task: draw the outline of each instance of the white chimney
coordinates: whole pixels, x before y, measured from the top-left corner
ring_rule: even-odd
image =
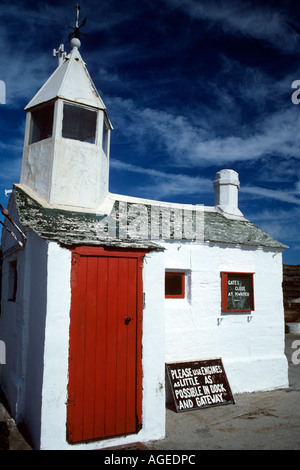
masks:
[[[230,169],[224,169],[216,173],[214,182],[215,196],[215,200],[214,204],[216,208],[225,213],[230,215],[239,216],[244,216],[238,208],[238,192],[240,185],[238,172]]]

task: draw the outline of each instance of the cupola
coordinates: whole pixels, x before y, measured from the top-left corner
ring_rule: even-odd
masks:
[[[95,210],[104,200],[108,193],[109,173],[109,153],[111,124],[108,118],[105,106],[88,72],[86,65],[79,52],[80,40],[76,37],[71,40],[72,49],[69,55],[61,52],[58,67],[25,108],[27,114],[21,178],[20,183],[31,190],[35,196],[50,205],[59,207],[66,206],[75,210]],[[64,50],[61,44],[60,52]]]

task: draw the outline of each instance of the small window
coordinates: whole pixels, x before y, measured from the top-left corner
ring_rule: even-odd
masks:
[[[165,275],[165,298],[184,298],[185,296],[185,273],[181,272],[166,272]]]
[[[52,103],[35,110],[31,111],[31,120],[28,145],[51,137],[52,137],[53,127],[54,103]]]
[[[8,300],[14,302],[16,301],[17,289],[17,262],[16,260],[9,262],[9,276],[8,283],[9,281],[8,288]]]
[[[253,273],[242,273],[222,272],[221,275],[222,303],[222,312],[246,312],[255,310],[254,309],[253,276]]]
[[[97,112],[79,106],[71,105],[65,103],[64,106],[63,118],[62,137],[70,139],[78,140],[84,142],[95,143],[96,134]]]

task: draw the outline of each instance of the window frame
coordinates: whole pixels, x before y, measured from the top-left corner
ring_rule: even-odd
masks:
[[[30,118],[28,138],[28,145],[31,145],[53,137],[54,125],[55,101],[51,101],[40,106],[37,106],[30,110]],[[48,113],[48,119],[49,129],[46,127],[42,130],[39,125],[42,121],[41,117],[47,115]],[[35,128],[38,128],[40,132],[39,138],[34,138],[35,132]],[[51,126],[51,134],[44,135],[45,130],[50,130]],[[39,118],[37,120],[35,116],[39,113]]]
[[[255,310],[254,301],[254,272],[240,272],[222,271],[221,274],[221,306],[222,312],[227,313],[251,312]],[[228,276],[234,276],[237,278],[243,278],[249,277],[250,281],[250,297],[251,295],[250,302],[250,308],[244,309],[239,308],[237,309],[228,309]]]
[[[7,300],[10,302],[16,302],[17,297],[18,283],[18,266],[17,259],[12,259],[14,260],[9,261],[8,272],[8,296]]]
[[[61,135],[62,139],[76,140],[74,141],[95,145],[97,141],[98,124],[99,114],[98,110],[94,108],[90,108],[79,104],[71,103],[67,101],[63,102],[62,112]],[[91,140],[79,138],[79,134],[76,135],[75,128],[72,133],[69,128],[67,123],[69,118],[67,114],[71,110],[67,108],[74,108],[76,109],[75,113],[79,113],[80,111],[85,112],[87,111],[91,113],[95,113],[95,123],[93,123],[93,127],[95,124],[95,129],[93,129],[93,136]],[[67,125],[64,128],[64,122]],[[67,111],[65,116],[65,110]],[[80,123],[79,119],[77,122]],[[67,118],[65,122],[65,117]]]
[[[102,138],[102,149],[105,155],[108,156],[109,142],[109,125],[106,117],[104,113],[103,117],[103,121]]]
[[[183,299],[185,298],[186,284],[186,273],[182,271],[165,271],[165,298],[168,299]],[[169,276],[180,276],[181,280],[181,293],[179,294],[166,294],[166,278],[167,274]]]

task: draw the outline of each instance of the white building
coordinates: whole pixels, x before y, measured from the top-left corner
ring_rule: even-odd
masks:
[[[4,229],[2,236],[3,263],[2,312],[0,320],[0,338],[6,343],[6,364],[0,367],[0,383],[16,422],[25,424],[35,449],[95,449],[163,438],[165,433],[165,402],[171,398],[165,374],[165,364],[221,357],[233,394],[288,387],[287,362],[284,352],[284,321],[282,291],[282,252],[285,247],[245,219],[238,208],[239,175],[233,170],[222,170],[215,176],[215,207],[173,204],[117,195],[109,193],[109,148],[111,125],[104,105],[90,77],[74,40],[72,52],[63,59],[54,73],[26,107],[27,115],[21,179],[14,187],[8,206],[9,214],[26,235],[26,241],[7,218],[6,226],[16,234],[23,247]]]

